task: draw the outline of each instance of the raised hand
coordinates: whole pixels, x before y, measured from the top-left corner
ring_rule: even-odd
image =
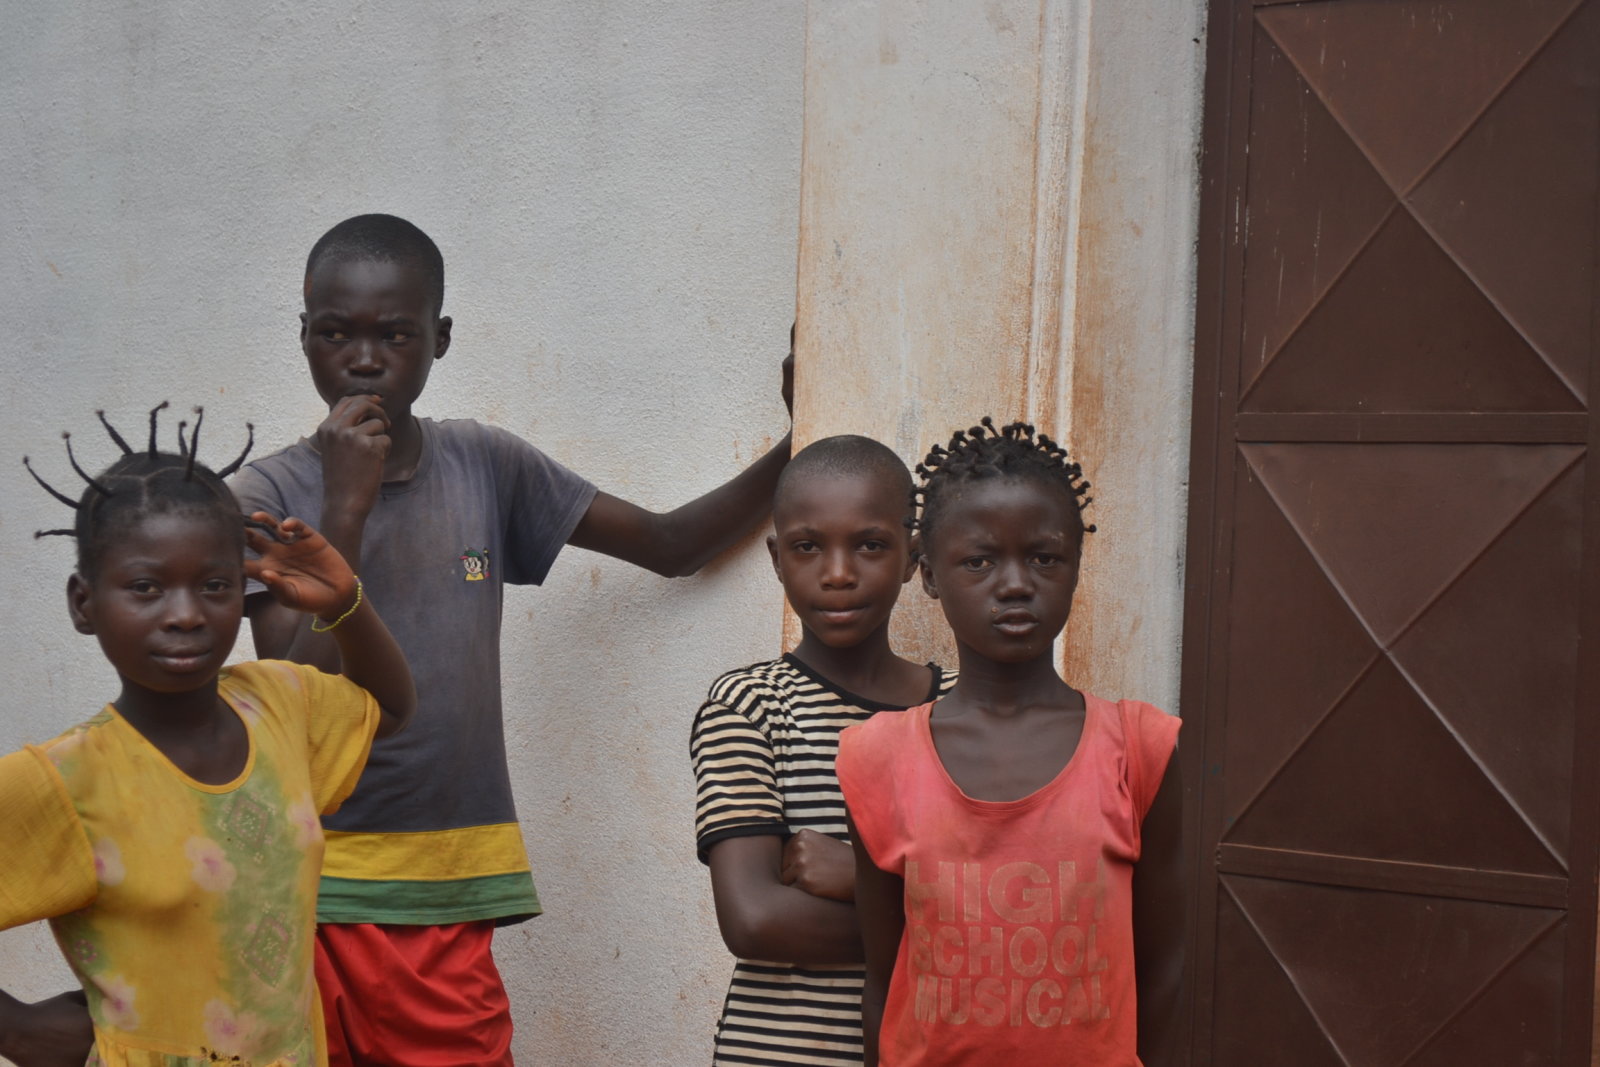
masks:
[[[800,829],[784,846],[780,879],[784,884],[796,887],[814,896],[846,902],[854,901],[855,861],[852,846],[810,829]]]
[[[325,504],[323,522],[329,522],[329,503],[345,510],[362,522],[375,503],[383,480],[383,467],[391,448],[390,419],[375,395],[346,396],[336,402],[314,435],[314,444],[323,462]]]
[[[342,555],[319,533],[297,518],[286,518],[280,522],[265,512],[257,512],[250,516],[254,526],[247,527],[246,535],[250,547],[259,557],[245,561],[247,575],[264,583],[278,602],[292,609],[330,619],[336,618],[355,605],[357,593],[356,577]]]

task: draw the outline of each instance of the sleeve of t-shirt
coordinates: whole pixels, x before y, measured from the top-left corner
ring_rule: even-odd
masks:
[[[314,801],[320,814],[334,813],[354,789],[367,760],[379,719],[379,704],[367,691],[341,675],[330,675],[308,666],[278,661],[272,664],[274,668],[291,670],[299,676],[306,700],[307,753]]]
[[[748,715],[718,699],[714,696],[702,705],[692,724],[690,748],[697,789],[696,812],[696,846],[701,863],[707,862],[711,846],[735,836],[787,835],[782,794],[777,784],[774,754],[769,738]]]
[[[1142,822],[1154,801],[1175,748],[1181,724],[1179,719],[1151,705],[1137,701],[1122,701],[1120,706],[1123,719],[1130,794],[1138,821]]]
[[[586,512],[597,491],[593,484],[514,434],[493,427],[481,426],[495,465],[499,509],[502,520],[505,558],[501,563],[505,581],[515,584],[541,584],[559,553]]]
[[[0,930],[65,914],[92,903],[98,888],[93,852],[61,779],[40,752],[25,749],[0,758],[0,856],[4,856],[4,872],[0,879]]]

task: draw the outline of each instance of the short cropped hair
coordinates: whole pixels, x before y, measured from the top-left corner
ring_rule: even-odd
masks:
[[[774,508],[782,501],[788,488],[801,480],[817,475],[840,476],[866,476],[882,479],[885,486],[893,492],[897,502],[903,503],[907,515],[911,514],[913,485],[910,472],[905,462],[892,450],[878,441],[859,435],[839,435],[821,439],[809,445],[796,454],[780,474],[774,494]]]
[[[344,220],[327,231],[313,246],[307,258],[305,277],[310,278],[315,268],[325,260],[337,262],[356,261],[377,261],[401,263],[421,271],[437,312],[442,307],[444,295],[444,268],[442,256],[435,242],[411,222],[389,214],[366,214]]]

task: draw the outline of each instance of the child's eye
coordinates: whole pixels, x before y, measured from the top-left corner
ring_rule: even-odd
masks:
[[[987,569],[992,565],[989,559],[981,557],[973,557],[961,561],[961,566],[968,571],[979,572]]]
[[[887,550],[888,546],[887,543],[879,540],[869,540],[862,543],[861,547],[864,551],[873,552],[879,552]]]
[[[411,339],[412,335],[402,331],[390,331],[385,336],[385,340],[394,343],[402,343]]]
[[[156,593],[158,590],[156,583],[148,579],[136,579],[128,583],[127,588],[132,592],[138,595],[150,595]]]
[[[794,551],[801,553],[812,553],[818,550],[817,546],[814,542],[808,541],[798,541],[793,543],[792,547]]]
[[[336,342],[341,342],[347,339],[346,335],[343,330],[330,329],[322,332],[322,336],[325,341]]]
[[[1037,554],[1033,556],[1032,562],[1036,565],[1041,566],[1049,566],[1058,562],[1058,557],[1048,554]]]
[[[231,584],[228,580],[220,578],[213,578],[204,583],[203,590],[208,593],[225,593],[231,588]]]

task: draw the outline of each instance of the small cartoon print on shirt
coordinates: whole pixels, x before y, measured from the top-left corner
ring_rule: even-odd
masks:
[[[481,549],[467,548],[460,557],[465,571],[465,580],[469,582],[482,581],[487,578],[489,570],[489,552],[487,548]]]

